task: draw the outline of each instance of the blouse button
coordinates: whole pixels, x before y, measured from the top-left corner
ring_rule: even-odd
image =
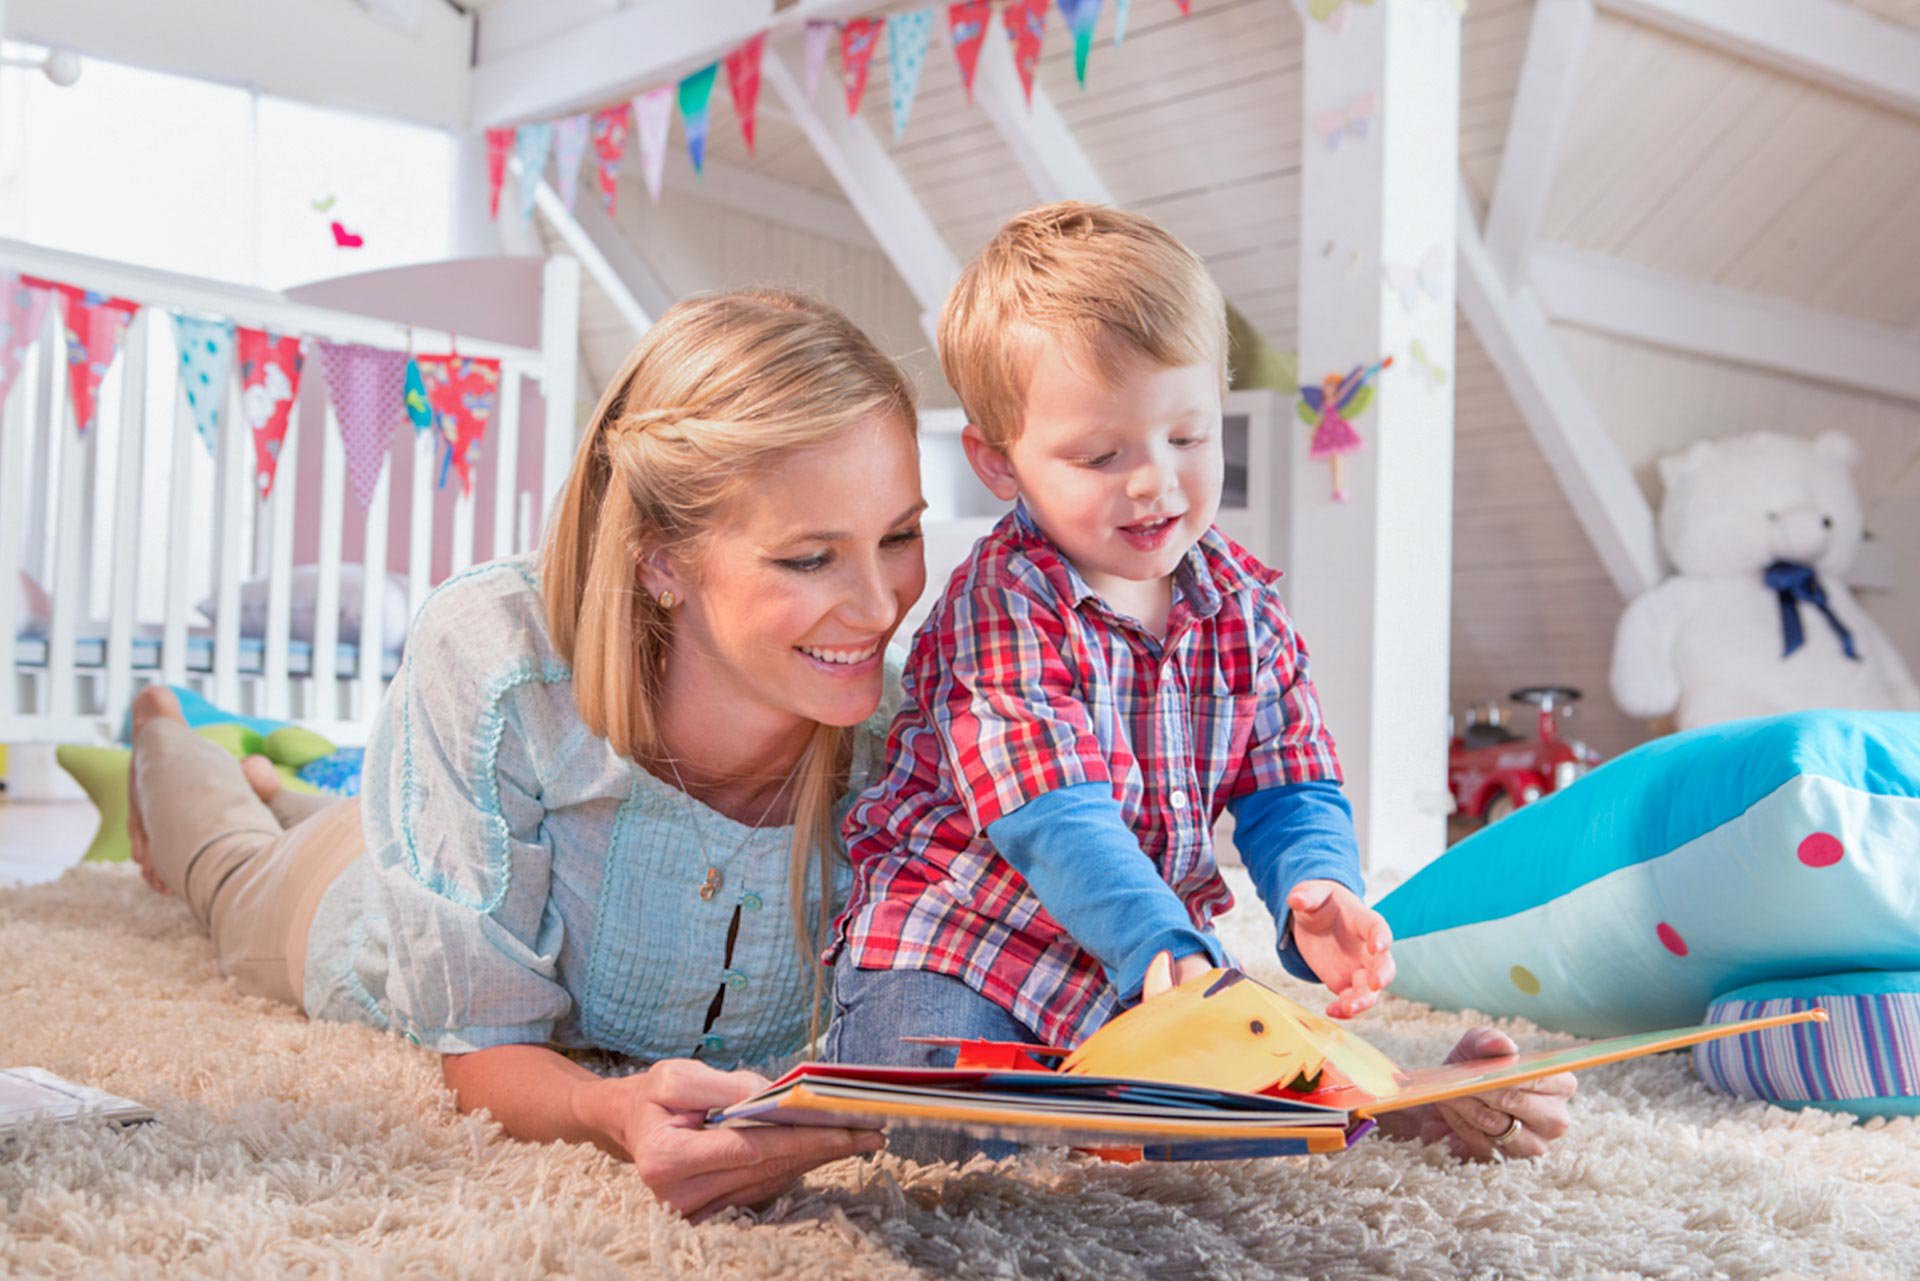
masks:
[[[742,897],[742,905],[748,912],[758,912],[764,905],[764,901],[758,893],[749,891]]]
[[[748,985],[748,976],[739,970],[727,970],[724,975],[723,980],[727,988],[736,991],[744,990]]]
[[[1170,795],[1169,800],[1171,805],[1176,809],[1185,809],[1188,799],[1187,794],[1181,790],[1175,790]]]
[[[717,1035],[706,1035],[702,1041],[702,1048],[709,1053],[718,1053],[724,1051],[726,1047],[725,1039]]]

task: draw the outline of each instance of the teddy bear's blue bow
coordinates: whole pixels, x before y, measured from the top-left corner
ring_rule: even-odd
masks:
[[[1859,658],[1851,632],[1839,620],[1829,605],[1826,594],[1813,567],[1805,563],[1782,560],[1771,563],[1765,570],[1765,583],[1778,597],[1784,643],[1783,657],[1789,656],[1805,642],[1804,632],[1797,602],[1807,601],[1821,611],[1840,640],[1846,657],[1857,662]]]

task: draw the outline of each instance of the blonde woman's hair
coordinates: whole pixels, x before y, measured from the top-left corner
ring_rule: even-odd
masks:
[[[942,368],[971,420],[993,446],[1004,449],[1019,437],[1039,339],[1067,341],[1103,383],[1115,384],[1129,360],[1143,357],[1161,367],[1218,362],[1223,393],[1226,387],[1228,342],[1225,299],[1200,258],[1149,218],[1107,207],[1069,200],[1032,209],[1008,221],[963,272],[945,303],[937,335]]]
[[[905,373],[837,309],[801,293],[756,288],[690,298],[669,308],[627,357],[595,408],[546,538],[541,579],[553,644],[572,667],[574,697],[582,722],[623,756],[648,762],[666,757],[657,703],[672,638],[671,616],[637,580],[640,559],[657,552],[689,564],[731,501],[795,451],[829,442],[860,423],[883,417],[917,429],[914,393]],[[848,786],[852,739],[850,728],[817,724],[795,770],[794,841],[788,874],[795,932],[815,974],[816,1018],[821,974],[817,959],[831,922],[831,861],[837,844],[833,810]],[[816,868],[821,888],[819,917],[810,930],[805,919],[805,887]]]

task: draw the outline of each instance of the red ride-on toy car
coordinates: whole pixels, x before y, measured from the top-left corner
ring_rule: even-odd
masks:
[[[1583,743],[1560,736],[1559,718],[1573,713],[1581,691],[1565,687],[1527,687],[1511,692],[1509,699],[1537,707],[1537,740],[1525,740],[1506,726],[1498,704],[1469,711],[1463,731],[1451,739],[1449,751],[1449,786],[1458,813],[1491,823],[1547,793],[1563,789],[1601,761],[1599,755]]]

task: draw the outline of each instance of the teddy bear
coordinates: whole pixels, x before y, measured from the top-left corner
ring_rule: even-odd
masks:
[[[1617,627],[1611,674],[1614,701],[1629,715],[1650,718],[1674,715],[1680,730],[1742,718],[1817,708],[1920,710],[1920,688],[1888,638],[1850,592],[1843,578],[1863,539],[1863,511],[1851,474],[1859,449],[1843,432],[1827,431],[1812,439],[1761,431],[1698,443],[1659,462],[1664,489],[1658,532],[1675,574],[1628,605]]]

